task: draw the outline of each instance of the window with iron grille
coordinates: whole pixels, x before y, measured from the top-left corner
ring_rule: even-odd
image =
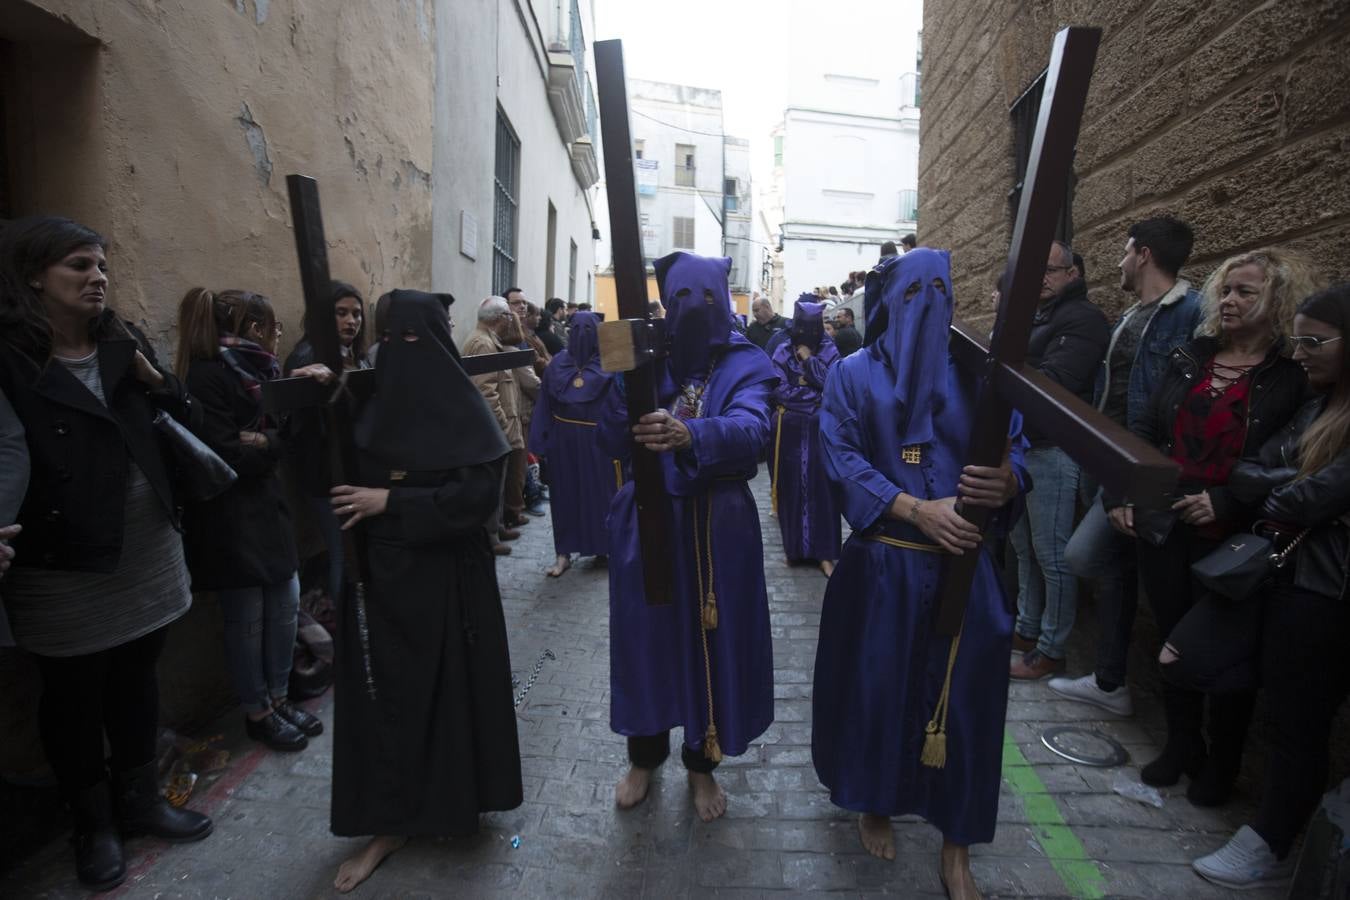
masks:
[[[680,186],[686,186],[691,187],[695,186],[696,158],[694,145],[676,144],[675,177],[675,185]]]
[[[1019,207],[1033,147],[1036,127],[1039,116],[1046,75],[1044,70],[1013,104],[1010,110],[1014,134],[1015,172],[1014,184],[1008,195],[1009,201],[1010,218],[1015,221]],[[1055,238],[1066,243],[1071,243],[1073,231],[1072,220],[1072,207],[1074,194],[1075,176],[1070,171],[1065,188],[1065,201],[1060,210]]]
[[[569,270],[568,285],[568,302],[575,302],[576,279],[578,258],[578,248],[575,240],[570,240]]]
[[[494,181],[493,277],[492,281],[494,294],[500,295],[516,281],[516,245],[520,143],[504,113],[499,108],[497,116]]]
[[[694,219],[690,217],[674,217],[672,230],[673,246],[678,249],[693,249],[695,236],[694,227]]]

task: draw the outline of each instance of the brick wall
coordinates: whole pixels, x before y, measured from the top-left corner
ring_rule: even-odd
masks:
[[[1012,230],[1007,194],[1013,183],[1013,132],[1008,108],[1046,65],[1054,31],[1068,24],[1096,25],[1105,29],[1077,152],[1073,243],[1085,260],[1094,299],[1110,312],[1126,303],[1116,272],[1129,223],[1161,212],[1181,216],[1196,228],[1196,249],[1184,275],[1199,283],[1227,255],[1271,244],[1302,248],[1335,280],[1350,279],[1350,3],[1345,0],[1059,0],[928,0],[924,5],[924,106],[921,126],[919,231],[922,244],[952,249],[955,287],[960,313],[973,320],[989,315],[989,292],[1002,269]]]

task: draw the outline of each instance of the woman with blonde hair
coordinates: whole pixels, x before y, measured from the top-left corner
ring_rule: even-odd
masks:
[[[193,287],[180,302],[176,370],[204,411],[201,438],[237,471],[238,479],[229,490],[213,500],[188,505],[185,516],[187,561],[194,591],[211,591],[217,594],[225,622],[225,656],[236,693],[245,711],[247,735],[278,751],[297,751],[307,747],[307,737],[322,733],[322,722],[287,699],[298,612],[297,556],[291,521],[276,473],[283,450],[278,424],[262,412],[262,384],[282,374],[275,352],[279,332],[273,309],[264,295],[240,290],[213,291]],[[335,375],[320,363],[296,369],[292,374],[330,382]]]
[[[1210,628],[1224,629],[1224,619],[1238,620],[1215,636],[1231,644],[1245,643],[1247,634],[1255,637],[1251,658],[1266,693],[1270,747],[1257,815],[1219,850],[1192,863],[1195,870],[1210,881],[1232,888],[1247,888],[1287,879],[1294,870],[1293,843],[1327,786],[1331,725],[1350,688],[1350,657],[1343,651],[1350,636],[1350,607],[1345,603],[1350,562],[1350,292],[1350,283],[1342,283],[1306,299],[1294,319],[1294,360],[1304,368],[1314,395],[1254,457],[1237,465],[1229,481],[1236,496],[1260,510],[1257,531],[1290,553],[1259,598],[1240,608],[1247,616],[1233,616],[1231,606],[1211,605]]]
[[[1238,774],[1255,695],[1252,685],[1200,685],[1178,678],[1184,667],[1204,667],[1207,657],[1223,650],[1206,641],[1187,641],[1174,631],[1203,594],[1191,578],[1190,567],[1229,536],[1250,526],[1254,511],[1236,499],[1228,486],[1229,474],[1242,457],[1257,450],[1292,417],[1305,396],[1307,380],[1301,367],[1286,355],[1296,304],[1316,287],[1316,278],[1307,260],[1278,249],[1264,249],[1226,259],[1206,282],[1201,320],[1192,341],[1176,349],[1135,431],[1182,467],[1178,493],[1162,508],[1133,507],[1124,497],[1103,497],[1113,526],[1137,540],[1140,576],[1165,643],[1160,659],[1169,681],[1163,688],[1168,737],[1162,755],[1141,769],[1141,780],[1154,786],[1172,786],[1186,773],[1191,779],[1186,795],[1197,807],[1225,804]],[[1206,704],[1209,708],[1208,727],[1204,728]]]

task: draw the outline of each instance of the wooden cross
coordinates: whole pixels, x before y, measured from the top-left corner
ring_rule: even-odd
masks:
[[[608,371],[623,371],[630,427],[644,415],[660,409],[655,363],[661,354],[662,330],[649,314],[646,269],[642,251],[622,44],[620,40],[605,40],[593,44],[595,59],[615,287],[620,321],[603,323],[600,332],[602,363]],[[656,454],[637,447],[631,457],[645,597],[649,606],[670,604],[672,575],[668,534],[669,500],[665,493],[660,459]]]
[[[316,180],[293,173],[286,177],[305,304],[305,333],[314,350],[315,360],[341,376],[335,389],[308,377],[277,379],[263,384],[263,409],[270,414],[305,408],[323,409],[331,442],[328,448],[334,485],[356,483],[358,459],[353,427],[356,406],[374,394],[375,369],[345,371],[333,303],[325,237]],[[365,592],[371,575],[364,522],[343,532],[346,582],[350,587],[359,630],[366,691],[373,700],[376,694],[365,619]],[[534,360],[534,350],[524,350],[462,358],[461,366],[471,375],[528,365]]]
[[[1000,466],[1004,457],[1011,414],[1014,407],[1043,432],[1055,435],[1055,443],[1110,490],[1142,503],[1157,502],[1175,487],[1179,467],[1158,451],[1041,374],[1023,366],[1046,263],[1072,167],[1072,159],[1101,33],[1098,28],[1068,27],[1056,34],[1003,282],[1006,288],[988,346],[969,325],[953,323],[950,347],[957,364],[982,374],[967,453],[973,465]],[[936,630],[943,635],[955,635],[961,627],[978,556],[970,553],[948,557],[941,585]],[[991,513],[986,508],[963,506],[960,514],[984,531]]]

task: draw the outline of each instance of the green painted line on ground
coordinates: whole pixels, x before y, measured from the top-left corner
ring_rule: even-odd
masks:
[[[1051,795],[1012,738],[1005,729],[1002,776],[1022,803],[1028,823],[1051,864],[1071,896],[1080,900],[1100,900],[1106,896],[1106,884],[1100,868],[1087,854],[1083,846],[1064,819]]]

